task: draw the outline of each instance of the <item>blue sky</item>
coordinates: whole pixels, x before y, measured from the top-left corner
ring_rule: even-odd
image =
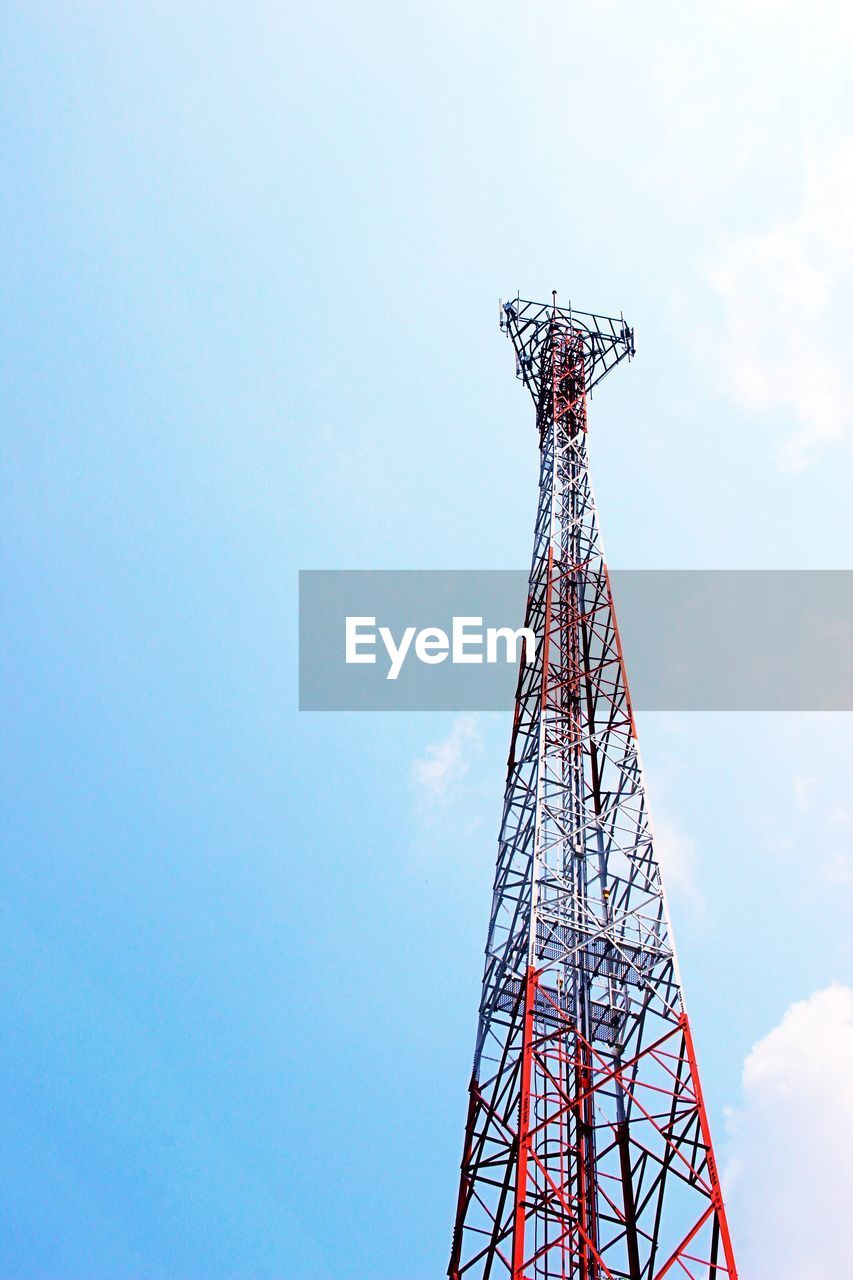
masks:
[[[429,5],[7,4],[0,25],[3,504],[4,827],[0,1280],[425,1279],[444,1272],[452,1216],[509,717],[301,715],[296,711],[296,596],[298,568],[518,568],[529,560],[537,464],[532,418],[496,324],[498,296],[550,294],[634,323],[639,357],[608,380],[592,403],[592,458],[608,556],[617,567],[850,567],[853,131],[846,77],[853,27],[841,3],[811,14],[781,0],[722,1],[708,14],[679,4],[439,3]],[[789,1237],[799,1189],[785,1170],[811,1166],[813,1206],[830,1203],[853,1141],[850,914],[853,732],[848,716],[645,716],[640,729],[709,1103],[726,1165],[741,1265],[758,1279],[805,1280],[816,1260]],[[849,1239],[825,1231],[817,1264],[842,1270]]]

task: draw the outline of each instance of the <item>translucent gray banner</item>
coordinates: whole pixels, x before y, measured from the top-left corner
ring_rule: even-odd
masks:
[[[853,711],[853,571],[627,571],[610,574],[633,703],[638,710]],[[300,572],[299,705],[302,710],[502,710],[512,706],[522,645],[514,633],[523,627],[527,587],[526,571],[322,571]]]

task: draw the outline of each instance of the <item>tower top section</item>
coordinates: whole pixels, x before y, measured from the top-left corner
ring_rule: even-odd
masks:
[[[501,304],[500,327],[510,336],[516,355],[516,372],[538,404],[543,368],[550,355],[552,339],[556,336],[578,335],[583,345],[585,391],[590,392],[614,366],[626,357],[630,359],[635,353],[633,329],[627,326],[622,315],[618,319],[579,311],[570,306],[557,306],[555,292],[551,303],[545,304],[516,298],[512,301]]]

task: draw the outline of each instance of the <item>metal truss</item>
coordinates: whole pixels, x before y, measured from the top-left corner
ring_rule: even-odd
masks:
[[[702,1280],[736,1280],[737,1274],[649,819],[631,704],[587,462],[587,394],[620,359],[634,355],[633,335],[624,322],[518,300],[503,307],[502,325],[512,340],[521,376],[533,395],[540,435],[541,469],[526,622],[537,638],[536,662],[520,665],[449,1276],[454,1280],[662,1280],[666,1275]]]
[[[542,377],[553,325],[557,323],[581,336],[584,389],[588,395],[597,384],[622,358],[634,356],[634,330],[627,327],[622,316],[618,319],[578,311],[570,307],[557,307],[555,294],[552,304],[541,304],[519,299],[501,305],[500,327],[510,335],[516,354],[516,374],[529,389],[538,408],[542,390]]]

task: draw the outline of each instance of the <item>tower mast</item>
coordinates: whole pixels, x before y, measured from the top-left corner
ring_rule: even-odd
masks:
[[[551,305],[516,300],[503,306],[501,324],[516,350],[517,372],[534,400],[540,448],[540,478],[526,623],[537,639],[536,660],[520,665],[450,1266],[450,1280],[614,1280],[738,1280],[647,806],[630,697],[588,469],[586,397],[611,368],[634,353],[633,332],[620,320],[557,307],[555,295]]]

